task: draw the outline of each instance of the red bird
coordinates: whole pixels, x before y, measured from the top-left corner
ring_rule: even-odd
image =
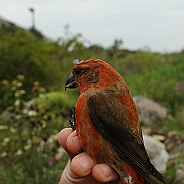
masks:
[[[142,184],[149,183],[153,184],[162,183],[166,183],[164,178],[151,163],[143,143],[142,133],[140,128],[137,110],[127,85],[121,76],[110,65],[103,61],[98,59],[88,59],[90,60],[76,61],[76,64],[73,68],[72,73],[66,81],[65,88],[73,88],[80,87],[80,95],[77,102],[75,110],[75,120],[76,130],[83,150],[90,156],[97,159],[98,163],[106,163],[117,171],[124,182],[128,184]]]

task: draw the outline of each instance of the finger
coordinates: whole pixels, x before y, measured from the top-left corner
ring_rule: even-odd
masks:
[[[74,131],[68,136],[66,144],[68,150],[75,155],[80,153],[82,149],[80,143],[79,139],[76,133],[76,131]]]
[[[108,164],[102,163],[104,164],[97,164],[93,167],[92,172],[93,177],[98,181],[101,182],[108,182],[113,181],[119,179],[119,175],[118,174],[114,169],[107,165]]]
[[[82,148],[81,148],[79,139],[76,133],[76,131],[73,131],[72,128],[66,128],[62,130],[61,130],[58,136],[58,140],[60,144],[65,150],[70,158],[71,159],[77,154],[81,152]]]
[[[72,159],[71,164],[71,169],[74,174],[80,177],[84,177],[90,174],[91,174],[92,169],[96,163],[97,162],[90,157],[84,152],[83,152],[79,154]]]
[[[66,128],[62,129],[59,133],[58,137],[58,141],[63,148],[66,149],[67,149],[66,142],[67,139],[69,135],[73,132],[72,128]]]
[[[73,132],[72,128],[65,128],[63,129],[59,132],[58,139],[58,141],[60,144],[65,150],[69,156],[69,157],[73,157],[75,155],[73,154],[68,150],[67,145],[67,139],[69,135]]]

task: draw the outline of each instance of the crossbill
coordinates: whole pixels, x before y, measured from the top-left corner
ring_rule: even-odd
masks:
[[[81,146],[85,152],[99,163],[106,163],[117,171],[124,183],[131,184],[144,184],[149,183],[153,184],[162,183],[166,183],[164,178],[156,169],[150,161],[146,149],[145,149],[140,125],[138,115],[135,104],[130,93],[128,86],[118,72],[115,71],[110,65],[103,61],[98,59],[88,59],[90,60],[75,61],[75,65],[73,68],[72,73],[67,80],[65,84],[65,88],[73,88],[80,87],[80,95],[76,104],[75,111],[75,121],[76,131],[80,141]]]

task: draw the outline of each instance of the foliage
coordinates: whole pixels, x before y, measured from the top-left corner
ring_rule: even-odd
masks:
[[[156,101],[161,103],[168,108],[169,112],[174,116],[179,106],[183,105],[184,101],[183,99],[183,95],[178,95],[174,89],[177,83],[184,80],[184,65],[183,58],[184,60],[184,55],[181,53],[177,55],[169,62],[167,62],[167,58],[170,56],[156,53],[144,52],[137,52],[129,55],[124,58],[118,59],[113,62],[113,65],[117,70],[123,77],[129,86],[132,93],[132,95],[140,95],[148,97]]]
[[[54,183],[61,172],[66,162],[67,158],[65,155],[64,151],[59,145],[57,139],[58,131],[68,124],[68,121],[63,117],[64,109],[62,106],[62,100],[59,100],[60,103],[58,108],[54,110],[45,103],[38,103],[37,101],[43,97],[45,90],[36,82],[32,89],[33,95],[37,97],[37,100],[32,100],[27,102],[23,100],[22,96],[27,95],[27,91],[25,91],[23,84],[24,76],[18,76],[18,78],[11,83],[11,87],[7,88],[7,94],[11,94],[13,92],[9,102],[7,102],[8,105],[2,115],[0,122],[0,140],[1,138],[0,155],[1,160],[0,173],[1,183],[18,183],[16,184],[23,183]],[[69,116],[69,113],[64,115]]]
[[[59,46],[50,42],[41,40],[34,36],[28,32],[20,29],[13,32],[8,33],[0,39],[0,79],[3,80],[3,79],[12,80],[19,74],[24,75],[26,78],[25,84],[25,88],[30,90],[30,85],[31,87],[34,81],[39,80],[43,86],[50,85],[54,82],[53,81],[57,80],[61,77],[59,72],[58,63],[56,67],[56,59],[58,60],[61,56],[55,55],[61,52]]]
[[[107,51],[107,54],[108,58],[106,59],[110,60],[114,59],[120,55],[120,48],[123,43],[123,41],[121,39],[117,40],[119,39],[115,39],[113,45],[110,47],[109,48]]]
[[[31,27],[29,30],[33,35],[41,39],[44,39],[44,37],[42,33],[34,28],[35,27]]]

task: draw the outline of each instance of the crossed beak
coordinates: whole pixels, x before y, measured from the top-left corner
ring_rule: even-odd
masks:
[[[67,87],[68,88],[73,89],[78,87],[77,83],[74,78],[72,73],[68,78],[66,82],[64,88],[65,86],[65,92]]]

